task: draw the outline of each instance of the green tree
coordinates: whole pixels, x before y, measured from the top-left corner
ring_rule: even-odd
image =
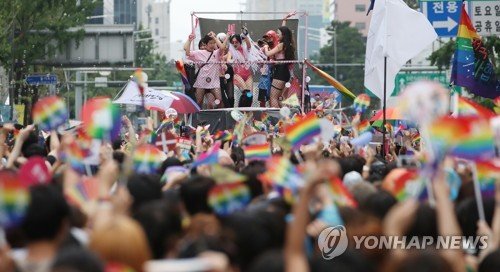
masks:
[[[349,26],[351,22],[343,22],[333,21],[327,29],[328,33],[332,33],[327,45],[320,49],[319,55],[313,57],[312,60],[321,63],[335,63],[335,48],[337,51],[337,63],[348,64],[362,64],[365,60],[365,54],[366,38],[362,36],[357,29]],[[356,94],[364,91],[364,84],[363,80],[364,76],[364,72],[361,66],[339,66],[337,69],[338,80],[350,90]],[[312,84],[328,84],[323,80],[315,75],[311,75],[312,80],[311,81]],[[320,67],[323,70],[334,77],[335,68],[331,65],[326,67]],[[335,41],[333,35],[336,35],[336,49],[334,43]]]
[[[440,70],[449,69],[451,66],[456,47],[456,43],[454,39],[450,39],[447,43],[442,43],[440,48],[432,53],[428,58],[432,65],[436,65]],[[496,60],[500,54],[500,37],[495,36],[482,37],[484,45],[488,52],[490,60],[495,68],[496,75],[500,77],[500,62]]]
[[[28,67],[36,61],[55,54],[57,50],[62,50],[65,45],[71,40],[80,41],[83,37],[84,33],[83,29],[75,30],[77,29],[70,30],[70,28],[75,28],[83,25],[92,13],[98,1],[90,0],[9,0],[0,2],[0,63],[6,70],[10,70],[13,59],[17,68],[24,67]]]
[[[42,62],[46,58],[55,55],[56,51],[61,51],[70,40],[80,41],[84,36],[84,30],[77,28],[83,25],[91,14],[99,1],[87,0],[5,0],[0,2],[0,63],[8,72],[12,73],[15,84],[14,91],[14,103],[26,103],[26,112],[29,112],[30,105],[37,100],[37,87],[30,89],[21,82],[27,74],[34,71],[36,66],[38,72],[46,72],[48,67],[33,65],[37,62]]]
[[[151,32],[147,31],[143,31],[142,24],[139,29],[139,33],[137,37],[135,63],[137,67],[153,68],[155,70],[147,72],[149,80],[166,80],[167,84],[172,85],[172,81],[178,81],[179,79],[175,67],[174,63],[167,62],[166,56],[154,52],[155,46],[152,37]]]

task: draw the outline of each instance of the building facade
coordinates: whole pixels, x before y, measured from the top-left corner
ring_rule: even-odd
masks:
[[[171,58],[170,49],[170,8],[171,0],[137,0],[138,5],[137,10],[139,24],[145,29],[150,30],[155,46],[155,52],[165,56],[169,59]]]
[[[342,22],[350,22],[351,27],[357,28],[362,34],[362,35],[366,37],[368,33],[370,19],[371,17],[371,12],[368,16],[366,15],[370,4],[370,0],[330,0],[329,7],[330,19]]]

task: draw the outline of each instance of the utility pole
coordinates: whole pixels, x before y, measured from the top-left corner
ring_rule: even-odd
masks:
[[[11,49],[11,58],[12,56],[11,63],[11,68],[9,72],[9,81],[8,79],[9,85],[9,94],[10,114],[10,120],[13,120],[14,116],[14,98],[15,94],[13,78],[13,73],[15,65],[14,63],[15,61],[14,53],[15,51],[15,40],[14,42],[15,36],[15,20],[13,20],[12,26],[12,30],[10,39]]]
[[[333,33],[334,57],[334,75],[335,79],[338,79],[338,75],[337,70],[338,72],[337,65],[337,39],[336,28],[335,26]]]

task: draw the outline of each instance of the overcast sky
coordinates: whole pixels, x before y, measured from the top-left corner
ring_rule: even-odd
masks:
[[[179,40],[186,40],[191,30],[191,11],[200,12],[210,12],[215,11],[220,12],[235,11],[239,11],[245,7],[239,3],[245,3],[245,0],[172,0],[170,13],[171,15],[171,41],[173,42]],[[198,17],[204,17],[224,19],[234,19],[236,15],[224,14],[209,14],[205,15],[201,15]]]

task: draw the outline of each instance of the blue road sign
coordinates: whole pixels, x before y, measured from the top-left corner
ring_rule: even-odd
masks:
[[[57,76],[52,74],[44,74],[40,75],[28,75],[26,78],[26,80],[27,84],[32,85],[50,85],[57,84]]]
[[[432,25],[435,29],[439,37],[453,37],[457,35],[460,16],[461,10],[461,1],[420,1],[421,9],[423,14],[425,14]]]

